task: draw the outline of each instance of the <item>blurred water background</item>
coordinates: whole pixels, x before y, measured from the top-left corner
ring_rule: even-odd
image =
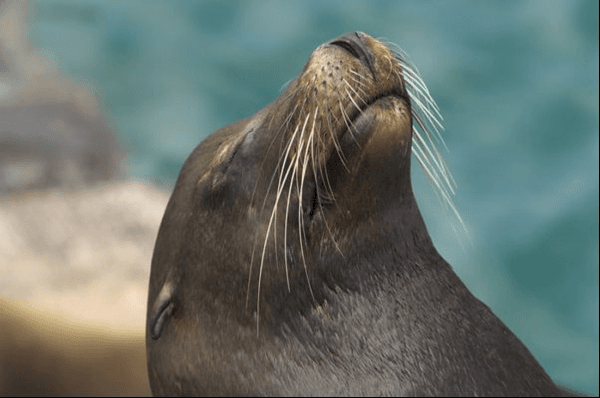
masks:
[[[461,232],[455,218],[441,207],[419,167],[413,167],[415,191],[435,245],[477,297],[484,301],[522,340],[557,383],[587,394],[597,395],[599,369],[598,176],[598,1],[349,1],[164,1],[44,0],[32,4],[31,43],[49,54],[62,73],[88,82],[98,90],[127,158],[127,175],[171,188],[186,157],[201,140],[218,128],[256,112],[279,95],[282,86],[301,71],[313,48],[346,32],[359,30],[395,43],[408,53],[419,69],[444,117],[445,139],[450,151],[444,155],[459,185],[455,201],[469,232]]]

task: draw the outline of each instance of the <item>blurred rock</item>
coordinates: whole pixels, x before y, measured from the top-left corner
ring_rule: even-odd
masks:
[[[130,395],[149,396],[150,392],[146,374],[145,347],[143,333],[117,332],[73,321],[63,316],[32,308],[0,297],[0,396],[75,395],[88,395],[92,396],[105,395],[119,396]]]
[[[33,49],[27,36],[29,28],[27,21],[27,3],[23,1],[6,0],[0,3],[0,195],[21,190],[45,187],[77,187],[108,180],[120,175],[124,156],[105,117],[94,89],[84,82],[77,82],[61,75],[50,57],[39,50]]]
[[[145,309],[151,257],[158,228],[169,194],[142,183],[115,181],[120,175],[124,158],[93,88],[61,75],[50,57],[32,47],[27,36],[29,28],[27,2],[15,0],[0,1],[0,276],[0,395],[148,395],[144,341]]]
[[[119,182],[82,190],[49,189],[23,192],[4,197],[0,205],[0,325],[0,395],[54,395],[58,394],[119,395],[148,395],[144,341],[145,313],[150,264],[155,239],[169,194],[142,183]]]
[[[146,295],[152,252],[160,221],[168,199],[168,194],[141,183],[131,182],[119,182],[80,191],[68,191],[56,189],[32,191],[5,197],[0,206],[0,296],[21,300],[52,311],[62,311],[71,318],[119,329],[144,330]]]

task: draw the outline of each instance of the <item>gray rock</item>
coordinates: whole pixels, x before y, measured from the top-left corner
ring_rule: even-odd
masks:
[[[78,82],[61,75],[50,58],[41,51],[32,48],[27,35],[27,6],[25,2],[7,0],[0,5],[0,195],[21,190],[48,187],[77,187],[111,179],[121,175],[124,156],[104,115],[96,91],[84,82]]]
[[[148,395],[150,391],[147,384],[144,334],[146,299],[151,256],[157,231],[169,194],[139,182],[117,182],[83,190],[48,189],[26,191],[4,197],[0,204],[0,329],[0,395]]]
[[[158,228],[169,194],[139,182],[120,182],[98,186],[85,190],[73,190],[55,189],[30,191],[5,197],[0,204],[0,295],[19,300],[53,311],[59,311],[74,319],[118,329],[144,330],[146,295],[151,257]]]

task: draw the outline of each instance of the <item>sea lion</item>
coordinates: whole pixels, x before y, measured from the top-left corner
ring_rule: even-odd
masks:
[[[452,181],[442,160],[429,139],[437,123],[437,110],[422,79],[401,53],[364,33],[352,33],[319,46],[312,54],[302,72],[273,103],[246,119],[218,130],[196,147],[184,165],[166,209],[153,254],[148,303],[146,338],[149,381],[154,394],[246,395],[251,394],[334,395],[564,395],[517,337],[482,303],[470,293],[432,243],[413,194],[410,177],[411,148],[448,205]]]

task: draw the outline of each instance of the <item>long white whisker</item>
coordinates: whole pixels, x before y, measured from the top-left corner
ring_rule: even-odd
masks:
[[[259,275],[257,293],[257,335],[259,332],[260,304],[260,294],[262,277],[262,273],[264,264],[264,260],[270,231],[276,211],[283,187],[279,187],[275,201],[274,210],[270,217],[265,237],[265,243],[263,244],[263,248],[261,258],[261,264],[259,270]],[[310,115],[307,116],[304,126],[306,126],[306,123]],[[300,139],[300,146],[302,143],[302,139]]]

